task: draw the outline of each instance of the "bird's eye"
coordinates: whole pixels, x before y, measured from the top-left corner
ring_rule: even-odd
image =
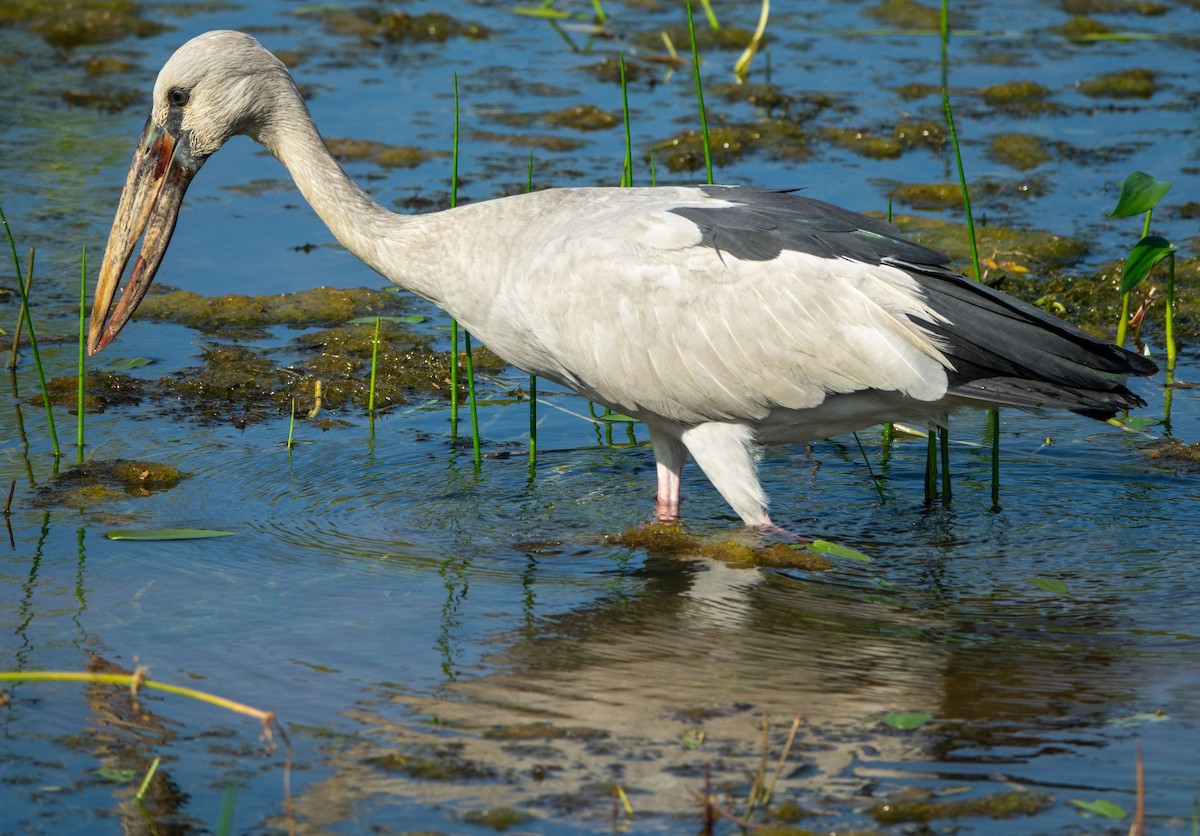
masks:
[[[169,104],[173,106],[182,106],[188,104],[190,93],[188,90],[180,88],[174,88],[168,91],[167,97]]]

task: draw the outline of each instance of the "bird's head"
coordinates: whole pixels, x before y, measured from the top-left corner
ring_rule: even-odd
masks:
[[[295,90],[288,73],[281,62],[248,35],[231,31],[214,31],[197,37],[180,47],[162,68],[155,83],[150,117],[139,140],[111,230],[93,301],[88,344],[89,354],[95,354],[117,336],[147,292],[170,241],[186,189],[204,162],[233,135],[244,134],[261,139],[275,116],[277,99],[268,94],[282,79],[285,89]],[[114,295],[139,239],[143,243],[121,298],[114,304]]]

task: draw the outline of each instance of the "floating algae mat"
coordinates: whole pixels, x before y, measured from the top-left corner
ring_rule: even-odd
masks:
[[[37,505],[60,505],[77,508],[89,508],[108,502],[135,497],[144,497],[173,488],[188,476],[171,465],[145,460],[116,459],[116,460],[86,462],[58,475],[50,483],[38,489]]]
[[[210,298],[186,291],[168,291],[147,296],[138,312],[139,318],[178,323],[202,329],[213,341],[201,347],[200,363],[152,381],[116,372],[89,373],[86,411],[102,411],[105,407],[155,400],[171,413],[206,422],[245,426],[290,414],[294,400],[298,418],[325,410],[366,410],[370,391],[370,369],[376,317],[380,319],[375,401],[378,410],[430,395],[450,396],[452,358],[449,352],[435,348],[431,337],[414,329],[425,317],[411,314],[412,300],[389,289],[320,289],[266,296],[229,295]],[[49,388],[55,403],[68,409],[76,408],[74,376],[50,380]],[[477,373],[498,373],[506,364],[482,346],[472,352]],[[304,333],[282,343],[266,344],[271,336],[270,326],[291,326]],[[459,356],[460,395],[465,395],[465,361]]]

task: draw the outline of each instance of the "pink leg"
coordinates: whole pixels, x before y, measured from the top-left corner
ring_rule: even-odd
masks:
[[[658,523],[670,523],[679,521],[681,472],[687,456],[687,450],[676,435],[668,432],[657,431],[652,428],[650,433],[652,446],[656,460],[657,478],[657,492],[653,522]]]
[[[659,523],[677,522],[679,518],[680,496],[680,469],[673,469],[659,460],[657,464],[658,483],[654,517],[654,522]]]

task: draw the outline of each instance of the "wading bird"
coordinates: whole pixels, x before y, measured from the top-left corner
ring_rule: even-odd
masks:
[[[238,32],[216,30],[187,42],[166,62],[155,83],[151,115],[139,140],[109,238],[93,303],[88,351],[96,353],[116,337],[146,293],[170,240],[186,188],[205,160],[234,135],[247,135],[265,146],[288,169],[307,201],[345,247],[381,275],[440,306],[508,362],[646,423],[658,468],[657,521],[678,518],[680,473],[689,453],[747,526],[771,526],[757,468],[760,446],[826,438],[889,420],[939,421],[959,406],[1009,405],[1030,409],[1065,409],[1100,419],[1145,403],[1123,385],[1128,375],[1153,375],[1153,363],[949,270],[945,256],[898,237],[888,224],[788,192],[733,186],[555,189],[492,200],[418,217],[386,211],[350,180],[328,151],[286,67],[254,39]],[[143,243],[119,302],[113,296],[140,237]]]

